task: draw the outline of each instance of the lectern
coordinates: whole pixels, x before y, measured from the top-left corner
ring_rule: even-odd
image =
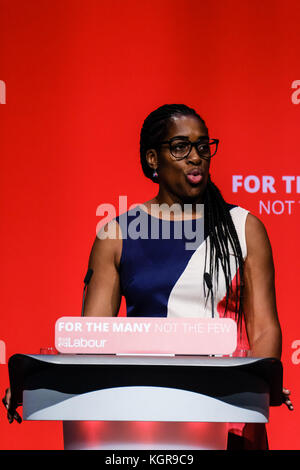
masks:
[[[176,355],[172,356],[150,355],[75,354],[39,355],[15,354],[9,360],[8,366],[12,395],[11,410],[23,404],[23,420],[63,420],[65,449],[225,449],[227,438],[227,422],[244,422],[267,423],[269,416],[269,407],[282,405],[282,365],[279,360],[272,358],[213,357],[197,355]]]

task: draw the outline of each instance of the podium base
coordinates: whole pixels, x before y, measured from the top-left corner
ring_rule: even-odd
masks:
[[[220,423],[210,422],[206,423],[196,422],[157,422],[125,421],[63,421],[64,450],[179,450],[225,450],[227,447],[228,427],[227,423]]]

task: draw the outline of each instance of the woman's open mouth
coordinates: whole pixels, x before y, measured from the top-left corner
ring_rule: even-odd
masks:
[[[193,184],[197,184],[201,182],[203,178],[203,174],[198,169],[194,169],[194,170],[188,172],[190,173],[186,174],[186,177],[189,183]]]

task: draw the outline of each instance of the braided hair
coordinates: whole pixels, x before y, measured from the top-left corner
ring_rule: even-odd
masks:
[[[242,321],[243,317],[243,307],[242,303],[244,279],[243,268],[243,258],[239,240],[230,212],[229,206],[224,199],[220,191],[209,176],[204,196],[204,211],[205,231],[210,240],[209,247],[210,253],[209,262],[209,266],[207,269],[207,244],[206,242],[205,265],[204,272],[209,272],[211,279],[215,277],[218,281],[219,265],[221,265],[225,277],[226,289],[225,307],[224,316],[227,313],[230,302],[234,302],[234,309],[235,319],[241,332]],[[192,116],[198,119],[208,134],[208,130],[205,122],[195,110],[183,104],[168,104],[160,107],[149,114],[143,124],[140,135],[140,159],[143,171],[146,177],[157,183],[157,179],[153,175],[153,171],[149,166],[146,159],[146,153],[148,149],[159,149],[159,143],[165,139],[168,132],[168,127],[173,116]],[[234,255],[236,270],[235,297],[232,282],[230,262],[230,252]],[[207,302],[209,295],[203,279],[205,293]]]

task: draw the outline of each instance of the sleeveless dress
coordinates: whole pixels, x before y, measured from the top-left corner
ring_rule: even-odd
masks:
[[[213,279],[214,306],[206,298],[206,286],[203,278],[205,266],[209,267],[209,237],[206,232],[203,217],[189,220],[166,220],[153,216],[137,205],[136,207],[120,215],[116,219],[121,229],[123,242],[119,273],[122,293],[126,300],[126,312],[128,317],[163,317],[174,318],[178,317],[201,318],[210,318],[214,309],[214,317],[223,317],[225,309],[226,288],[225,279],[221,266],[219,268],[219,275]],[[244,260],[247,254],[247,250],[245,234],[245,225],[248,211],[238,206],[229,205],[230,213],[236,229],[240,243]],[[241,326],[243,334],[238,336],[237,354],[249,348],[244,325]],[[235,258],[232,253],[230,257],[231,272],[233,291],[237,272]],[[234,304],[230,302],[226,316],[234,319]]]

